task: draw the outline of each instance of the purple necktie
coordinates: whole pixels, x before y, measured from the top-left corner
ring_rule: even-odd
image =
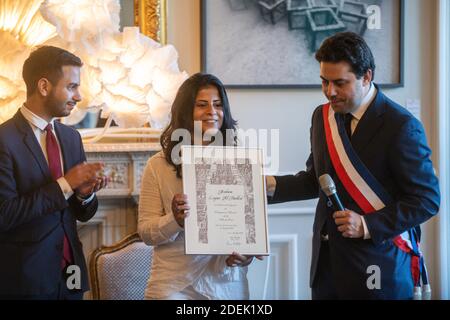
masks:
[[[60,152],[56,138],[52,131],[52,124],[49,123],[45,129],[46,133],[46,148],[49,167],[52,176],[55,181],[63,176],[61,162]],[[73,263],[73,257],[68,239],[66,234],[64,230],[63,260],[61,264],[62,268],[64,268],[69,265]]]
[[[353,119],[353,115],[350,113],[346,113],[344,117],[344,123],[347,135],[350,140],[351,140],[352,135],[351,130],[351,122]]]

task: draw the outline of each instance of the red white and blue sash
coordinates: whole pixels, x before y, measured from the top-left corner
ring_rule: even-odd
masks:
[[[342,115],[336,114],[329,104],[323,106],[323,115],[326,140],[328,150],[332,164],[340,181],[348,193],[361,209],[364,215],[372,214],[393,202],[389,194],[385,191],[383,187],[370,172],[361,160],[354,150],[346,132]],[[419,284],[422,264],[420,252],[418,248],[418,244],[415,239],[411,240],[414,236],[411,231],[407,231],[393,239],[394,244],[401,250],[411,255],[412,259],[411,263],[413,280],[415,285]]]

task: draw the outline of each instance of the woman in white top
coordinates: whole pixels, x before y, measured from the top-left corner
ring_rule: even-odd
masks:
[[[179,135],[175,134],[172,140],[172,133],[178,129],[187,129],[191,136],[191,143],[193,143],[194,121],[201,121],[202,135],[207,131],[214,142],[214,135],[222,133],[224,145],[236,145],[235,134],[230,141],[226,141],[226,129],[235,130],[236,121],[232,118],[226,92],[220,80],[214,76],[206,74],[195,74],[183,83],[179,90],[172,106],[170,123],[161,136],[162,151],[150,158],[145,169],[142,180],[139,207],[138,232],[145,243],[154,246],[153,261],[145,295],[145,299],[231,299],[240,300],[249,298],[247,275],[247,265],[251,263],[253,257],[240,255],[236,252],[229,256],[195,255],[184,255],[184,219],[189,213],[189,206],[186,195],[183,195],[181,166],[172,157],[172,153],[178,158],[176,146],[180,144]],[[203,144],[209,143],[203,140]]]

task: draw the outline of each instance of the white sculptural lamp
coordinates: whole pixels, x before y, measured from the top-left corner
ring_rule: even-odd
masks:
[[[101,111],[102,118],[107,118],[105,128],[81,129],[80,133],[85,143],[94,143],[104,139],[118,142],[125,139],[157,139],[161,131],[169,121],[171,105],[179,87],[187,77],[186,72],[180,72],[178,65],[178,55],[174,47],[170,45],[164,46],[140,33],[138,27],[126,27],[123,32],[119,32],[119,19],[120,5],[118,0],[23,0],[19,1],[3,0],[0,4],[0,38],[2,45],[0,56],[0,123],[12,117],[25,100],[25,86],[21,77],[21,66],[36,45],[52,45],[64,48],[80,57],[84,64],[81,75],[81,93],[83,98],[68,118],[61,119],[65,124],[74,125],[80,122],[89,111]],[[113,120],[119,127],[110,127]]]

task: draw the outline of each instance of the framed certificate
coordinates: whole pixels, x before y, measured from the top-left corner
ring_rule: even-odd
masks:
[[[185,221],[185,254],[219,254],[228,255],[235,251],[241,254],[252,255],[269,255],[269,248],[267,218],[267,203],[265,183],[263,172],[263,161],[261,149],[230,147],[204,146],[182,146],[182,172],[184,193],[188,196],[190,208],[190,215]]]

